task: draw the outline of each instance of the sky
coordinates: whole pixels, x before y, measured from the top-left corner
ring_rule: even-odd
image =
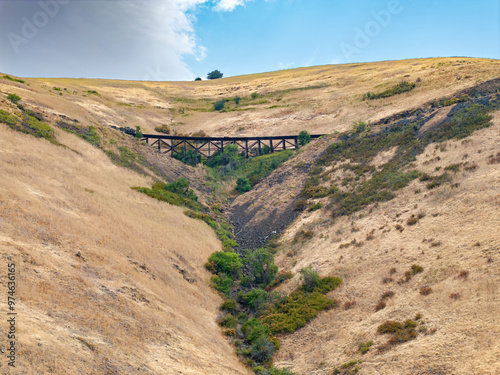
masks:
[[[23,77],[59,77],[165,81],[170,80],[192,80],[196,77],[206,78],[208,72],[218,69],[225,77],[317,65],[432,57],[460,56],[500,59],[500,0],[216,0],[0,0],[0,72]]]

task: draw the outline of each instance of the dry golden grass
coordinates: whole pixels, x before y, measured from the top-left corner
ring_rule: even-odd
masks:
[[[202,222],[187,218],[180,208],[158,202],[130,189],[131,186],[151,184],[149,180],[112,164],[103,153],[72,135],[60,131],[57,139],[78,153],[8,129],[2,124],[0,128],[0,252],[4,267],[0,274],[6,274],[7,256],[16,262],[18,271],[18,368],[11,373],[34,374],[48,373],[65,374],[145,373],[166,374],[244,374],[249,373],[238,361],[231,346],[226,342],[215,322],[221,300],[208,286],[209,275],[202,266],[210,254],[220,249],[220,244],[211,230]],[[6,320],[2,319],[0,330],[6,333]],[[6,279],[2,278],[0,287],[6,292]],[[179,270],[184,270],[186,280]]]
[[[204,261],[221,246],[207,226],[184,216],[181,209],[157,202],[128,188],[135,185],[148,185],[153,181],[112,165],[103,153],[71,135],[58,130],[58,139],[67,149],[8,130],[0,123],[0,257],[14,259],[19,266],[19,373],[93,374],[97,373],[212,374],[248,374],[215,324],[220,298],[209,289]],[[326,208],[302,215],[288,230],[284,239],[290,241],[301,230],[314,230],[314,237],[306,242],[289,246],[291,254],[277,256],[281,268],[295,272],[311,264],[323,275],[340,275],[345,282],[334,294],[344,308],[327,311],[295,334],[284,337],[275,362],[302,373],[329,374],[333,367],[359,357],[358,343],[374,340],[374,346],[363,357],[360,374],[500,374],[498,283],[500,279],[498,248],[500,168],[498,163],[500,118],[497,112],[492,128],[482,130],[463,142],[447,142],[446,147],[429,146],[416,163],[419,170],[436,175],[449,164],[469,162],[453,176],[457,187],[443,186],[428,192],[423,182],[415,181],[399,193],[396,199],[352,217],[332,222]],[[0,79],[0,108],[17,111],[5,98],[11,92],[21,96],[25,104],[45,113],[52,123],[61,114],[106,131],[107,125],[141,127],[144,132],[153,132],[155,127],[166,123],[181,134],[202,130],[211,135],[258,135],[293,134],[305,129],[314,134],[348,130],[356,120],[371,122],[498,77],[500,61],[484,59],[442,58],[314,67],[201,82],[139,82],[63,79],[25,79],[29,86]],[[260,185],[233,204],[254,200],[249,208],[261,207],[254,220],[267,216],[299,193],[307,175],[303,174],[288,184]],[[387,339],[376,335],[376,327],[388,319],[403,321],[421,312],[429,333],[378,355],[376,348]],[[198,112],[192,108],[209,108],[216,99],[248,96],[319,85],[319,89],[278,93],[265,98],[269,103],[249,104],[254,110],[238,112]],[[323,139],[296,156],[276,174],[283,175],[316,159],[329,142]],[[380,92],[402,81],[419,81],[414,91],[386,99],[362,101],[364,92]],[[414,263],[425,269],[406,283],[397,284]],[[383,292],[389,289],[396,293],[379,312],[373,311]],[[392,157],[394,149],[376,157],[372,163],[377,167]],[[299,282],[296,277],[280,287],[292,290]],[[405,224],[412,214],[421,218],[414,226]],[[418,293],[424,285],[434,290],[427,297]],[[436,121],[447,115],[444,107],[436,116]],[[468,278],[457,277],[462,269],[469,271]],[[5,332],[7,322],[0,320],[0,331]]]
[[[478,165],[474,170],[462,169],[454,174],[453,181],[458,187],[447,185],[431,190],[425,189],[425,182],[416,181],[397,193],[397,199],[367,209],[351,217],[344,217],[332,222],[325,209],[302,215],[287,231],[283,248],[287,251],[295,233],[300,230],[313,229],[317,235],[291,256],[282,253],[276,258],[280,268],[297,274],[301,268],[311,265],[322,275],[341,276],[345,283],[331,295],[342,304],[355,300],[357,304],[349,309],[336,309],[323,313],[302,330],[282,338],[282,345],[275,362],[300,373],[330,374],[333,367],[360,357],[358,342],[373,340],[375,345],[363,356],[359,374],[500,374],[500,326],[498,316],[500,309],[500,239],[497,232],[500,227],[500,166],[488,162],[491,155],[496,155],[500,142],[500,111],[494,114],[494,126],[477,132],[464,141],[448,141],[444,148],[431,143],[415,164],[420,171],[438,175],[447,165],[463,162]],[[377,347],[385,343],[386,338],[376,333],[377,326],[388,320],[402,321],[413,318],[418,313],[422,314],[426,329],[414,340],[378,354]],[[340,248],[339,244],[363,239],[374,230],[373,239],[359,248],[354,247]],[[395,292],[394,297],[385,301],[386,307],[376,312],[374,308],[382,295],[388,288]],[[425,269],[402,284],[397,283],[415,263]],[[291,290],[299,283],[298,276],[281,287]],[[413,214],[421,219],[410,227],[406,222]],[[425,287],[432,288],[432,293],[422,296],[419,291]],[[396,224],[405,228],[402,232],[394,230]]]
[[[354,121],[375,121],[406,109],[417,107],[431,100],[451,95],[457,91],[497,77],[500,66],[499,60],[468,58],[438,58],[380,62],[364,64],[328,65],[234,77],[202,82],[143,82],[75,79],[26,79],[28,86],[0,79],[0,91],[16,93],[32,104],[56,113],[63,113],[84,123],[135,127],[139,125],[144,131],[153,132],[155,127],[164,124],[173,124],[172,129],[179,133],[191,133],[202,130],[211,135],[261,135],[296,134],[305,128],[312,133],[329,133],[349,129]],[[189,108],[213,108],[213,102],[219,99],[236,97],[249,98],[252,92],[264,94],[276,93],[271,97],[260,98],[239,107],[254,109],[227,113],[194,111]],[[380,92],[404,80],[413,82],[421,80],[412,92],[383,99],[362,101],[362,95],[369,91]],[[281,90],[302,88],[311,86],[325,86],[318,89],[277,93]],[[96,90],[100,95],[88,94],[87,90]],[[195,99],[194,103],[176,99]],[[62,93],[54,91],[53,87],[62,88]],[[254,104],[263,99],[269,103]]]

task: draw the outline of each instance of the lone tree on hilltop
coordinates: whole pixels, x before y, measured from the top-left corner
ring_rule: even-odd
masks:
[[[215,70],[207,74],[207,79],[218,79],[223,77],[223,72],[222,74],[219,70]]]

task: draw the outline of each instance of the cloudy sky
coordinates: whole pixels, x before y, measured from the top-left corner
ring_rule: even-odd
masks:
[[[0,72],[25,77],[73,77],[154,80],[191,80],[198,76],[205,78],[209,71],[218,69],[228,76],[323,64],[373,61],[421,57],[462,56],[500,58],[500,5],[498,0],[358,0],[354,1],[338,0],[0,0]]]

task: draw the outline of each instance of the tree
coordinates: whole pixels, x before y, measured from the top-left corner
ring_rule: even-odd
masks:
[[[201,81],[202,80],[201,77],[196,77],[194,81]]]
[[[303,146],[307,144],[311,141],[311,137],[309,133],[306,131],[304,130],[300,132],[298,137],[298,141],[301,146]]]
[[[210,80],[214,79],[218,79],[223,77],[223,72],[222,74],[219,70],[215,70],[207,74],[207,79],[211,79]]]
[[[144,138],[143,137],[143,134],[141,130],[140,126],[138,126],[136,127],[135,138],[140,139]]]

